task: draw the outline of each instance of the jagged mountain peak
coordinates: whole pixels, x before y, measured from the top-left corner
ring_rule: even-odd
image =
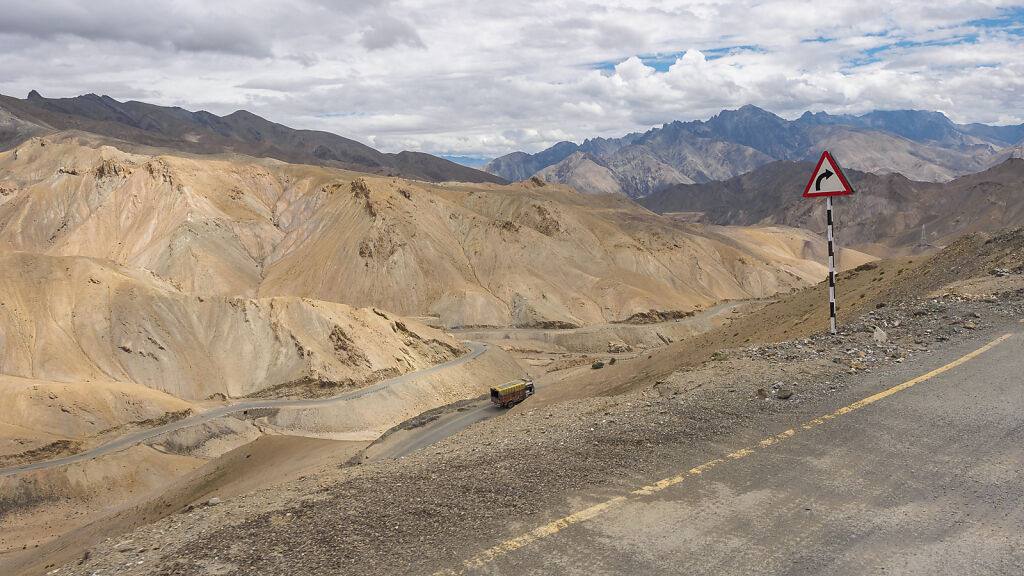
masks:
[[[877,110],[859,116],[847,115],[830,115],[824,112],[815,114],[805,113],[798,121],[804,123],[813,123],[819,125],[843,125],[887,131],[917,142],[937,142],[953,146],[964,144],[964,131],[955,124],[942,112],[934,111],[902,109],[904,110]]]
[[[720,120],[737,118],[746,120],[749,119],[759,119],[757,118],[783,120],[782,118],[771,112],[752,104],[746,104],[735,110],[724,110],[710,119],[709,122]]]

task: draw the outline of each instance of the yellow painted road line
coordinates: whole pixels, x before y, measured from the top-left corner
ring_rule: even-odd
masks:
[[[991,349],[1010,338],[1013,334],[1006,334],[954,361],[923,375],[856,402],[803,424],[797,429],[790,429],[765,439],[753,446],[738,450],[690,469],[683,473],[659,481],[631,492],[626,496],[620,496],[595,505],[581,511],[536,528],[527,533],[492,547],[477,556],[463,561],[459,569],[447,569],[436,572],[432,576],[455,576],[463,574],[468,570],[481,567],[506,554],[524,547],[538,540],[555,534],[567,527],[593,518],[625,502],[655,493],[705,472],[729,460],[737,460],[774,445],[796,435],[799,430],[809,430],[830,420],[849,413],[925,381],[965,363]]]
[[[456,572],[451,570],[438,573],[441,574],[462,574],[466,569],[481,567],[487,564],[496,558],[523,547],[539,539],[552,535],[569,526],[592,518],[627,499],[623,495],[593,506],[582,511],[534,529],[530,532],[491,548],[479,555],[462,563],[464,568]]]

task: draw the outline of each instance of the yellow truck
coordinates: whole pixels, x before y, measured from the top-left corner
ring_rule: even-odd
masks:
[[[490,388],[491,402],[503,408],[509,408],[528,397],[534,394],[534,387],[533,380],[528,378],[521,378],[500,386]]]

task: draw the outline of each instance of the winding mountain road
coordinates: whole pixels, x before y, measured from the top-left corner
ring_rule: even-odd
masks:
[[[487,344],[473,342],[462,342],[470,349],[470,353],[455,359],[423,370],[412,372],[343,395],[318,399],[284,400],[276,399],[248,401],[216,408],[193,416],[154,428],[139,431],[122,436],[95,448],[70,456],[0,469],[0,476],[70,464],[112,453],[143,442],[159,435],[203,423],[230,414],[255,409],[294,408],[307,408],[323,406],[354,399],[380,391],[396,384],[402,383],[458,365],[478,357],[486,351]]]
[[[506,410],[492,404],[488,398],[449,413],[409,433],[397,434],[385,438],[368,450],[369,462],[387,459],[397,459],[439,442],[477,422],[505,414]],[[519,333],[549,333],[553,334],[574,333],[612,328],[626,328],[654,327],[671,324],[683,324],[709,320],[718,315],[745,305],[754,304],[769,304],[776,300],[746,300],[721,304],[695,316],[651,324],[629,324],[617,323],[569,329],[496,328],[486,329],[468,329],[450,330],[456,334],[482,336],[486,334]],[[537,391],[545,388],[548,384],[541,380],[536,380]]]
[[[226,415],[256,409],[305,408],[324,406],[357,398],[380,391],[393,385],[405,382],[452,367],[480,356],[487,348],[487,344],[464,340],[465,345],[471,349],[469,354],[424,370],[408,373],[347,394],[321,399],[284,400],[274,399],[247,401],[214,409],[154,428],[142,430],[122,436],[95,448],[70,456],[0,469],[0,476],[4,476],[70,464],[116,452],[146,441],[162,434],[201,424]],[[504,410],[492,407],[488,401],[469,411],[443,418],[427,426],[416,435],[404,440],[400,446],[390,446],[375,459],[397,458],[439,441],[478,421],[502,414]],[[721,304],[697,315],[659,323],[643,324],[616,323],[568,329],[500,328],[466,329],[455,329],[448,331],[453,334],[547,333],[578,333],[613,328],[646,328],[672,324],[697,322],[710,319],[724,312],[754,303],[766,304],[774,301],[745,300]]]

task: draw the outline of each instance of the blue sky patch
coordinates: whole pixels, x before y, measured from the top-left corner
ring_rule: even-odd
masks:
[[[979,40],[979,34],[975,33],[961,34],[945,39],[921,42],[905,40],[901,40],[862,50],[858,55],[847,60],[847,64],[853,67],[862,66],[883,61],[886,54],[892,51],[928,47],[952,46],[966,44],[976,44]]]
[[[994,17],[971,20],[966,23],[969,26],[975,26],[991,30],[996,29],[1016,36],[1020,36],[1024,35],[1024,7],[1000,8],[1001,15]]]
[[[643,64],[659,72],[666,72],[677,60],[685,55],[687,50],[675,53],[650,55],[635,55]],[[764,49],[755,45],[737,45],[706,49],[698,49],[708,61],[743,52],[764,53]],[[627,59],[600,62],[589,65],[591,69],[610,72],[618,65]]]
[[[765,53],[766,51],[758,46],[754,45],[739,45],[735,46],[731,46],[711,49],[702,51],[707,60],[712,60],[726,56],[742,53]]]

